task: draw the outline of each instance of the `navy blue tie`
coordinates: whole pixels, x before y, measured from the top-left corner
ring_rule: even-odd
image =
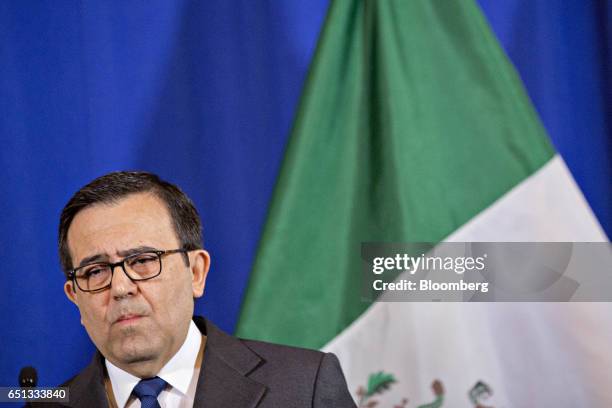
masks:
[[[158,377],[153,377],[155,378],[144,379],[139,382],[133,389],[133,394],[137,396],[141,403],[141,408],[161,408],[157,398],[160,393],[164,388],[166,384],[164,380]]]

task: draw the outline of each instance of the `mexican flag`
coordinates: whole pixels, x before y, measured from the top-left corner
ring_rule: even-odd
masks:
[[[607,389],[612,379],[612,307],[604,303],[367,303],[361,300],[360,248],[362,242],[523,241],[608,241],[563,161],[552,146],[518,78],[474,1],[397,0],[371,1],[347,0],[332,2],[304,90],[243,305],[237,332],[239,336],[331,351],[339,356],[351,391],[360,406],[453,407],[593,407],[612,406],[612,398]]]

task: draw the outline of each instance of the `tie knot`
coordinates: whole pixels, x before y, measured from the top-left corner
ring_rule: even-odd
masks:
[[[141,400],[146,397],[152,397],[156,399],[160,393],[164,388],[166,384],[164,380],[158,377],[153,377],[155,378],[144,379],[139,382],[134,388],[133,393]]]

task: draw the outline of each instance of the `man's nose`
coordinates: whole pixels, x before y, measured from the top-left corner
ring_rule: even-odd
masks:
[[[110,288],[112,296],[116,298],[122,298],[130,295],[134,295],[138,289],[137,284],[129,278],[124,269],[121,265],[116,265],[112,275],[111,288]]]

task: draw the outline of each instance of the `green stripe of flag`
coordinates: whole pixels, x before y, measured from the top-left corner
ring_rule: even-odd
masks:
[[[237,331],[238,335],[300,346],[321,347],[360,315],[368,305],[360,301],[360,242],[365,241],[441,241],[550,159],[555,154],[517,76],[473,1],[403,0],[367,1],[349,0],[332,2],[309,74],[247,290]]]

